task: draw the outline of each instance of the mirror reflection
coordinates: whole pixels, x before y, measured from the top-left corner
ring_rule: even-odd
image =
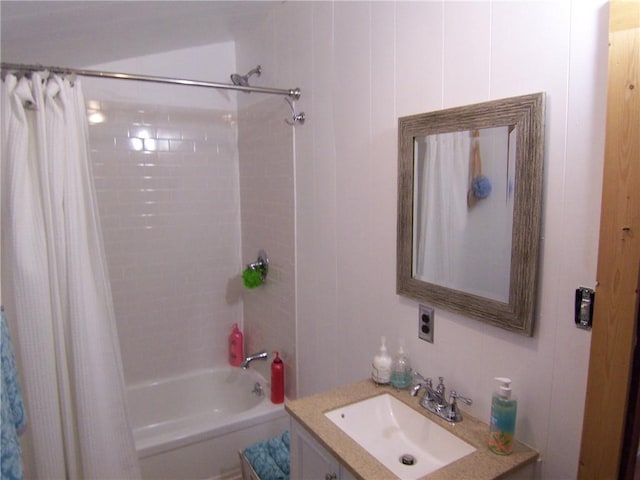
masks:
[[[541,217],[544,117],[544,92],[525,95],[403,117],[398,120],[398,152],[397,293],[430,305],[444,308],[525,335],[532,335],[537,289],[538,254]]]
[[[412,274],[417,279],[507,303],[509,295],[514,197],[516,128],[512,125],[414,137],[414,180],[413,261]]]

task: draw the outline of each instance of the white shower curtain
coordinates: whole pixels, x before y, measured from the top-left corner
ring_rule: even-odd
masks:
[[[88,154],[88,128],[83,94],[79,82],[35,72],[30,79],[7,74],[2,83],[2,258],[4,299],[17,327],[17,345],[27,406],[28,428],[36,471],[27,472],[29,477],[46,479],[122,479],[139,477],[139,468],[128,418],[121,360]]]
[[[413,275],[419,279],[445,286],[459,286],[464,276],[463,270],[457,259],[461,258],[458,251],[461,234],[465,229],[467,217],[467,196],[470,144],[469,131],[429,135],[421,138],[416,143],[416,169],[414,190],[415,194],[414,203],[417,207],[414,217],[414,258]]]

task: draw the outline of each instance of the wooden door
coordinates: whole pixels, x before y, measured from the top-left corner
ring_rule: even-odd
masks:
[[[629,392],[631,368],[635,343],[638,276],[640,259],[640,0],[613,0],[610,4],[608,88],[605,157],[596,295],[582,441],[578,474],[579,479],[616,479],[619,475]]]

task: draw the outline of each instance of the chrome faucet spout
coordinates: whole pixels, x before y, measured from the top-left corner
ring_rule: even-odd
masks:
[[[431,410],[434,409],[439,410],[445,407],[446,405],[445,399],[442,395],[437,389],[433,389],[432,385],[426,385],[424,393],[420,403],[422,406]]]
[[[242,369],[247,369],[252,361],[257,360],[266,360],[268,357],[268,352],[265,350],[261,351],[261,352],[247,356],[243,361],[241,365],[240,365]]]
[[[448,403],[445,396],[446,390],[443,377],[439,377],[439,384],[434,388],[431,378],[423,378],[420,374],[416,374],[418,381],[409,393],[415,397],[419,391],[423,389],[422,397],[419,402],[422,407],[448,421],[454,423],[462,421],[462,414],[459,409],[457,403],[457,399],[461,400],[468,405],[472,405],[472,400],[454,391],[449,392],[450,399]]]

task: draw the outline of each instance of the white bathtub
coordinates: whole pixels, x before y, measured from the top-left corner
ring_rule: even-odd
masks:
[[[240,467],[238,451],[258,440],[265,440],[288,429],[289,421],[282,405],[273,405],[270,401],[270,394],[267,382],[255,371],[229,367],[222,367],[136,385],[128,387],[128,399],[136,447],[140,461],[143,479],[211,479],[234,478],[239,475]],[[252,392],[256,383],[261,385],[265,394],[261,397]]]

